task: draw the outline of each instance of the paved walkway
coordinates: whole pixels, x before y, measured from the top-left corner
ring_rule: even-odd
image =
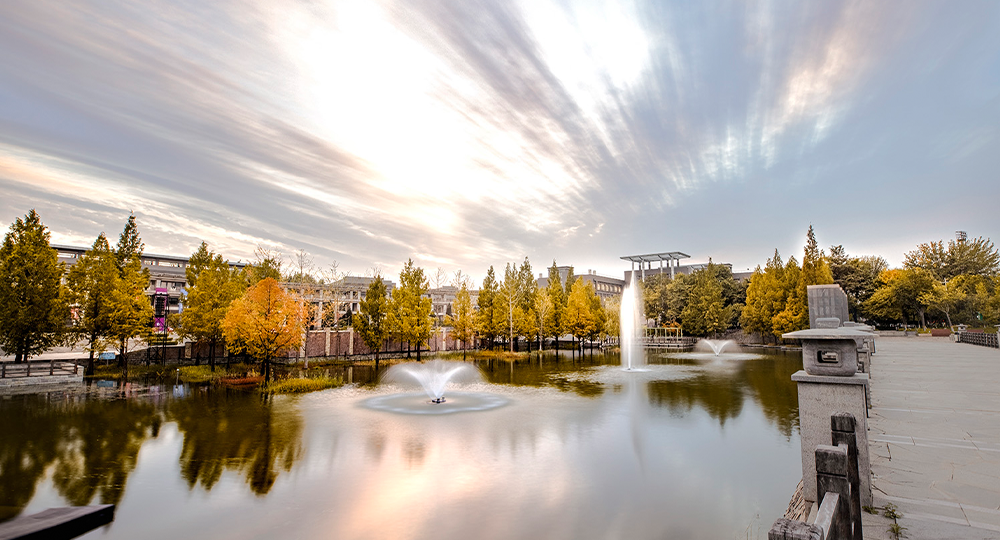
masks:
[[[908,338],[879,338],[871,369],[870,447],[875,505],[894,503],[903,517],[899,520],[909,539],[1000,539],[1000,350],[953,342],[946,338],[912,337]],[[889,521],[868,516],[865,525],[865,538],[889,538],[885,531]]]

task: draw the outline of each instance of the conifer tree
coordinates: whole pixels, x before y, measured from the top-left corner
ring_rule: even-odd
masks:
[[[379,365],[379,355],[382,347],[390,332],[388,317],[389,311],[389,300],[386,286],[380,275],[376,275],[370,284],[364,297],[360,302],[358,312],[352,316],[352,326],[361,336],[366,345],[374,352],[377,372]]]
[[[476,327],[477,333],[490,343],[491,348],[494,346],[496,337],[498,334],[495,321],[496,301],[498,290],[498,285],[496,281],[494,269],[490,266],[481,288],[477,301],[476,322]]]
[[[127,364],[128,340],[147,333],[152,323],[153,312],[151,303],[145,292],[149,282],[149,272],[142,264],[142,256],[144,245],[140,238],[134,215],[130,215],[120,236],[114,254],[119,277],[112,298],[111,328],[109,333],[118,348],[118,365],[125,368]]]
[[[66,276],[67,298],[76,319],[74,331],[86,339],[89,356],[86,373],[91,376],[94,371],[94,354],[104,350],[112,330],[114,299],[120,278],[116,264],[115,252],[111,248],[105,236],[102,232],[89,250],[85,252],[71,268]]]
[[[64,266],[58,261],[57,254],[49,245],[50,234],[33,208],[24,218],[17,218],[6,235],[0,250],[0,347],[14,354],[15,362],[25,361],[55,345],[64,331],[68,313],[62,292],[61,279]]]
[[[389,316],[389,325],[393,332],[399,335],[400,339],[417,348],[417,357],[420,358],[420,348],[429,339],[432,328],[432,304],[431,299],[424,296],[428,289],[428,283],[422,268],[416,267],[410,258],[400,272],[400,286],[394,291],[390,305]]]
[[[219,343],[224,339],[222,324],[232,302],[243,295],[246,288],[245,278],[239,270],[231,268],[221,255],[209,251],[206,243],[202,243],[191,259],[198,261],[196,266],[187,268],[188,283],[185,289],[185,305],[179,319],[179,332],[184,336],[197,342],[207,342],[209,346],[209,364],[214,372],[216,350]]]
[[[546,290],[552,304],[548,320],[545,325],[549,332],[542,337],[553,337],[555,341],[555,348],[558,352],[559,344],[559,338],[563,331],[563,314],[565,313],[566,301],[566,296],[555,259],[549,269],[548,276],[548,284]]]
[[[773,334],[774,324],[773,320],[776,314],[781,312],[784,308],[786,292],[782,287],[784,266],[777,248],[773,257],[768,260],[763,271],[758,266],[751,278],[746,292],[746,304],[741,317],[741,324],[746,332],[756,332],[763,336]]]
[[[789,295],[785,308],[778,316],[780,330],[784,333],[808,328],[809,324],[808,301],[808,285],[834,284],[833,276],[824,254],[818,247],[813,228],[810,224],[807,234],[807,242],[804,248],[804,255],[801,270],[798,274],[798,280],[794,293]]]
[[[577,339],[581,339],[593,333],[596,322],[587,290],[587,285],[580,276],[570,285],[570,293],[567,298],[566,310],[564,314],[564,328]],[[577,347],[574,342],[574,351]]]
[[[447,322],[451,326],[456,340],[460,340],[463,344],[463,361],[466,357],[466,353],[468,346],[468,341],[474,337],[475,329],[471,296],[465,283],[461,283],[461,287],[456,295],[453,315],[447,317]]]

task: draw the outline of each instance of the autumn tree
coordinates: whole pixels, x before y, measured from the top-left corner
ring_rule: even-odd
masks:
[[[585,283],[582,277],[578,277],[572,284],[567,299],[563,323],[564,329],[578,340],[593,334],[597,322],[593,312],[593,307],[587,289],[590,285]],[[574,342],[574,351],[577,347]]]
[[[510,352],[513,352],[516,339],[522,335],[530,335],[534,333],[533,315],[531,311],[533,307],[533,298],[535,291],[534,282],[531,278],[531,267],[526,257],[519,271],[516,265],[507,264],[505,269],[504,280],[499,284],[494,301],[494,314],[496,327],[501,328],[507,340]]]
[[[468,346],[468,341],[474,337],[475,333],[474,315],[471,300],[471,296],[468,289],[463,282],[455,298],[453,314],[447,317],[447,322],[451,327],[456,340],[460,340],[463,345],[463,361],[466,357],[466,353]]]
[[[539,351],[544,350],[544,338],[552,334],[552,330],[551,326],[553,317],[551,315],[554,308],[552,300],[547,290],[536,291],[533,312],[535,316],[535,325]]]
[[[379,356],[381,349],[390,333],[389,318],[389,300],[386,286],[380,275],[376,274],[368,287],[365,298],[361,299],[358,312],[352,316],[352,325],[362,338],[365,343],[374,353],[376,372],[379,366]]]
[[[750,279],[746,294],[746,304],[741,316],[741,325],[745,331],[759,333],[763,341],[763,336],[775,334],[774,325],[774,319],[777,314],[784,310],[785,302],[788,292],[783,286],[785,268],[777,248],[772,258],[768,259],[764,269],[757,268]]]
[[[880,276],[881,285],[876,291],[865,303],[864,309],[876,319],[887,320],[902,320],[904,324],[908,324],[911,316],[916,315],[919,319],[921,327],[926,327],[925,314],[926,306],[920,299],[923,294],[933,290],[935,280],[931,272],[922,268],[906,268],[885,270]]]
[[[261,363],[261,368],[266,383],[271,382],[271,358],[298,348],[302,342],[305,317],[305,311],[299,298],[283,290],[275,279],[269,277],[260,281],[246,290],[244,294],[232,302],[222,322],[223,335],[228,345],[232,350],[250,355]]]
[[[428,283],[422,268],[415,267],[411,259],[405,264],[400,273],[400,285],[393,293],[389,313],[389,325],[393,332],[398,335],[401,341],[406,341],[411,346],[415,346],[417,350],[417,357],[419,361],[421,346],[426,343],[430,336],[433,324],[431,299],[424,296],[428,289]]]
[[[0,347],[14,354],[15,362],[23,362],[33,356],[44,352],[57,343],[64,331],[68,313],[62,292],[61,278],[63,274],[63,266],[58,260],[56,251],[49,246],[50,233],[42,223],[38,214],[33,208],[23,218],[17,218],[11,226],[0,248]]]
[[[566,296],[555,259],[548,271],[548,283],[545,292],[549,298],[552,305],[548,313],[548,318],[544,325],[548,332],[541,337],[553,337],[555,341],[554,346],[557,351],[559,347],[559,338],[563,332],[563,317],[565,312],[566,302]]]
[[[119,278],[116,282],[112,298],[111,328],[109,334],[118,348],[118,365],[123,368],[127,366],[126,355],[128,351],[128,341],[136,337],[148,334],[153,316],[152,306],[145,292],[149,282],[149,270],[142,266],[142,256],[144,245],[140,237],[134,215],[130,215],[116,245],[114,256]]]
[[[794,309],[789,309],[789,304],[807,302],[807,300],[799,298],[798,287],[801,273],[801,269],[795,257],[791,255],[782,270],[780,281],[776,283],[776,289],[773,296],[775,303],[776,312],[772,319],[772,331],[775,337],[780,337],[785,333],[797,330],[802,328],[802,322],[800,317],[795,316],[802,313]],[[808,313],[806,312],[806,321],[808,321]]]
[[[179,333],[185,337],[198,342],[207,342],[209,346],[209,364],[214,372],[216,347],[224,339],[223,322],[232,302],[242,295],[246,287],[244,276],[237,270],[232,268],[220,255],[209,251],[206,243],[202,242],[192,258],[206,261],[196,266],[187,266],[186,271],[187,285],[185,289],[185,308],[179,318]]]
[[[115,252],[111,249],[106,237],[102,232],[89,250],[84,253],[70,269],[66,277],[67,300],[75,315],[76,323],[73,331],[87,340],[86,350],[89,354],[86,373],[91,376],[94,371],[94,354],[104,350],[112,329],[115,292],[118,286],[119,275],[116,263]]]
[[[783,333],[809,328],[808,300],[808,286],[812,285],[833,284],[833,277],[823,251],[819,249],[812,225],[810,225],[807,234],[807,242],[804,248],[803,262],[794,294],[789,295],[785,308],[777,317],[779,322],[777,325]]]

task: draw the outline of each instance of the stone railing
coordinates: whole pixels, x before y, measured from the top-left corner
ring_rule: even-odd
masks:
[[[815,452],[817,487],[820,503],[815,520],[811,523],[783,518],[776,519],[768,533],[768,540],[862,540],[860,489],[857,446],[854,416],[848,413],[838,413],[831,416],[832,442],[836,446],[819,445]]]
[[[996,348],[1000,348],[1000,343],[998,343],[998,334],[994,333],[974,332],[965,331],[958,333],[958,341],[962,343],[967,343],[982,346]]]

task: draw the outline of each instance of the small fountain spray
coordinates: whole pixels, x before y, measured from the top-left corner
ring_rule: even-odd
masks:
[[[383,377],[383,381],[403,384],[417,382],[430,399],[430,403],[441,404],[446,402],[444,395],[445,388],[451,382],[479,382],[482,378],[477,368],[473,365],[459,362],[448,362],[440,360],[433,360],[422,364],[410,363],[392,366]]]

